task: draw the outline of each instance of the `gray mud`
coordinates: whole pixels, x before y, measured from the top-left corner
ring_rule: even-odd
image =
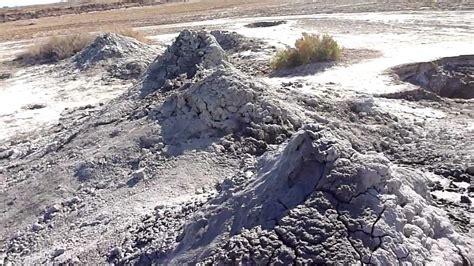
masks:
[[[58,123],[24,138],[19,137],[0,145],[0,207],[3,217],[0,221],[1,263],[141,264],[346,264],[419,264],[444,262],[459,265],[472,263],[473,246],[469,219],[464,218],[471,215],[473,131],[466,130],[466,121],[473,121],[472,102],[456,101],[438,96],[438,101],[428,100],[426,95],[409,102],[399,96],[374,97],[361,93],[340,97],[336,82],[318,86],[318,94],[311,94],[301,88],[306,85],[295,79],[275,86],[234,65],[234,56],[249,50],[241,36],[230,32],[210,32],[184,30],[164,52],[156,57],[135,84],[120,96],[102,105],[93,105],[66,110]],[[396,102],[412,108],[430,108],[443,111],[445,115],[434,123],[430,120],[406,119],[379,106]],[[86,53],[89,58],[103,58],[109,50],[100,48]],[[447,202],[445,194],[457,197]],[[243,57],[241,66],[251,63]]]
[[[75,66],[82,71],[90,71],[100,69],[104,69],[113,77],[123,79],[137,79],[145,72],[152,59],[156,55],[157,50],[148,45],[130,37],[123,36],[113,33],[100,33],[92,43],[73,57],[72,61]]]

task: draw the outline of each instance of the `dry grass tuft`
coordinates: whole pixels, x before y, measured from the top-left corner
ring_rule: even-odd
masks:
[[[303,33],[303,36],[295,42],[295,48],[289,48],[284,50],[278,51],[272,60],[271,64],[272,68],[277,70],[279,69],[288,68],[311,63],[320,62],[336,61],[340,59],[342,49],[332,37],[328,35],[320,35]]]
[[[141,42],[149,44],[151,42],[150,41],[143,32],[139,31],[137,31],[129,27],[119,27],[121,28],[116,27],[109,30],[106,31],[108,31],[116,33],[120,35],[121,35],[133,38]]]
[[[49,38],[44,42],[33,46],[23,53],[16,57],[15,61],[25,65],[53,63],[70,57],[74,55],[93,42],[95,36],[88,33],[78,33],[74,34],[61,36],[54,36]],[[146,43],[150,42],[142,32],[133,30],[132,28],[124,27],[116,28],[106,31],[116,32],[115,33],[137,39],[139,41]]]
[[[86,33],[79,33],[63,36],[54,36],[49,38],[46,42],[36,45],[32,47],[27,51],[19,55],[15,60],[23,64],[34,64],[53,63],[72,56],[80,51],[91,43],[92,43],[94,36],[90,34]]]

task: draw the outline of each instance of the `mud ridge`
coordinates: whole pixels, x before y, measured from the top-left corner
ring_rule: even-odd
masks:
[[[453,57],[439,59],[431,62],[426,62],[403,65],[393,68],[393,72],[402,80],[413,84],[419,86],[423,89],[438,95],[442,97],[453,98],[470,99],[474,98],[474,55],[465,55],[461,56]]]

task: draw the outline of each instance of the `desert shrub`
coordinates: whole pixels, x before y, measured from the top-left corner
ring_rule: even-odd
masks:
[[[119,27],[111,29],[109,31],[125,36],[133,38],[141,42],[145,43],[149,43],[150,41],[143,32],[134,30],[132,28],[126,27],[122,27],[118,28]]]
[[[277,69],[288,68],[311,63],[333,61],[339,60],[341,55],[341,48],[335,40],[329,35],[321,35],[302,33],[303,36],[295,42],[295,47],[278,51],[271,62],[272,68]]]
[[[26,64],[33,64],[52,63],[72,56],[80,51],[87,46],[93,41],[93,37],[91,34],[83,33],[74,34],[63,36],[55,36],[51,37],[44,42],[33,46],[23,53],[16,57],[16,61]]]

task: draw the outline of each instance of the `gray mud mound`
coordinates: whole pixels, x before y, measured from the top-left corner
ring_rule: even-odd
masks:
[[[200,180],[200,186],[210,186],[237,170],[241,161],[252,154],[262,154],[274,144],[282,143],[300,127],[304,117],[297,107],[287,107],[279,101],[270,85],[256,82],[233,67],[226,59],[226,54],[211,34],[204,32],[183,31],[163,56],[158,57],[139,82],[122,95],[102,106],[71,110],[57,124],[34,140],[0,148],[1,177],[7,189],[1,196],[0,207],[5,209],[2,230],[0,260],[10,262],[65,262],[80,255],[80,261],[91,262],[105,261],[105,257],[97,258],[106,245],[97,250],[102,224],[93,217],[102,207],[107,210],[118,201],[133,201],[123,195],[143,190],[159,190],[166,195],[180,196],[182,191],[186,188],[186,196],[194,195],[196,181]],[[126,212],[120,205],[119,214],[114,211],[106,215],[115,223],[114,217],[118,219],[130,219],[126,215],[133,216],[135,203],[125,206]],[[86,239],[95,244],[75,248],[73,242],[77,239]],[[72,229],[68,225],[75,215],[82,220]],[[79,196],[81,203],[70,204],[63,199]],[[109,233],[124,224],[108,225]],[[98,200],[99,195],[107,197],[108,201]],[[153,196],[161,198],[161,194],[156,192]],[[90,258],[89,249],[96,257]],[[108,237],[107,241],[119,241]],[[167,86],[172,81],[175,86]],[[53,212],[49,210],[56,204]],[[35,194],[31,196],[33,186]],[[60,183],[61,191],[57,191]]]
[[[397,168],[379,153],[360,154],[350,148],[350,144],[336,139],[328,129],[315,125],[307,125],[278,150],[268,153],[260,159],[255,174],[243,183],[231,178],[222,183],[220,194],[186,217],[187,222],[183,223],[182,213],[177,216],[176,228],[183,228],[181,233],[169,233],[173,227],[161,227],[154,229],[157,235],[166,234],[168,240],[154,250],[124,257],[120,262],[188,264],[202,263],[207,264],[238,264],[251,265],[274,264],[343,264],[349,262],[382,265],[396,263],[413,263],[418,264],[448,260],[455,264],[462,264],[467,251],[460,248],[465,244],[455,231],[442,210],[432,205],[426,185],[427,179],[421,172]],[[169,214],[164,220],[174,221],[173,215]]]
[[[96,67],[105,67],[114,76],[125,79],[138,77],[146,70],[148,65],[157,54],[157,50],[152,47],[133,38],[112,33],[102,33],[88,46],[76,55],[72,59],[76,66],[77,67],[82,70],[87,70]]]
[[[261,50],[265,44],[263,41],[257,39],[249,38],[235,32],[229,31],[215,30],[210,32],[216,39],[219,44],[225,51],[229,53],[233,53],[245,51],[250,50],[255,52]]]
[[[166,50],[164,54],[155,59],[147,71],[146,78],[143,85],[142,97],[156,90],[166,91],[178,88],[186,82],[193,79],[197,73],[204,69],[215,69],[220,66],[227,65],[227,56],[225,52],[213,36],[205,32],[198,32],[184,30],[179,35],[173,44]]]
[[[210,32],[216,39],[219,44],[228,54],[228,60],[239,70],[251,76],[264,75],[270,72],[270,67],[268,63],[267,57],[272,55],[276,51],[276,47],[270,45],[262,39],[246,37],[236,32],[219,30],[215,30]]]
[[[159,117],[162,121],[164,138],[172,142],[177,142],[181,139],[189,139],[195,136],[222,136],[233,134],[249,137],[261,145],[282,143],[293,132],[301,126],[302,118],[297,111],[290,108],[284,108],[282,104],[273,98],[266,89],[264,84],[258,83],[251,80],[234,68],[229,66],[218,70],[196,83],[192,84],[185,90],[180,91],[168,97],[161,108]]]
[[[227,56],[213,35],[205,32],[183,31],[163,55],[157,58],[148,71],[140,93],[142,97],[147,96],[151,97],[155,94],[166,93],[167,97],[162,104],[152,111],[154,118],[161,122],[163,138],[169,143],[178,145],[183,139],[218,138],[231,134],[253,144],[244,145],[246,149],[254,150],[252,153],[261,153],[267,144],[275,144],[283,142],[292,132],[301,126],[303,118],[300,113],[292,108],[285,108],[272,94],[267,85],[253,80],[235,68],[227,60]],[[230,145],[225,145],[230,150],[241,149]],[[179,149],[171,153],[179,152]]]
[[[261,28],[272,27],[284,24],[286,24],[286,21],[264,21],[260,22],[256,22],[245,25],[245,27],[252,28]]]
[[[398,75],[401,80],[409,82],[418,86],[428,91],[443,97],[469,99],[474,98],[474,55],[466,55],[455,57],[443,58],[435,61],[410,64],[399,66],[393,69],[394,73]]]

